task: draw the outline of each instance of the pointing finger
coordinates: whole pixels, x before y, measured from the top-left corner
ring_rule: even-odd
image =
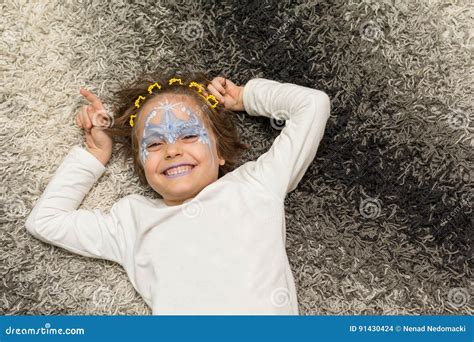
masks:
[[[225,78],[224,80],[222,77],[217,77],[211,82],[214,87],[223,95],[225,95],[225,91],[226,92],[223,86],[224,82]]]
[[[217,91],[215,87],[211,84],[209,86],[208,84],[208,89],[211,93],[213,95],[217,98],[219,102],[224,102],[224,98],[219,91]]]
[[[102,106],[102,104],[99,98],[95,95],[89,91],[84,88],[81,88],[80,91],[81,95],[83,95],[91,104],[94,108],[101,108]]]

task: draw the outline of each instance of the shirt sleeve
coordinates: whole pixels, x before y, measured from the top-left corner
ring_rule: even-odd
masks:
[[[330,115],[330,100],[327,94],[323,91],[288,83],[281,83],[276,81],[259,78],[255,78],[247,82],[243,91],[243,101],[246,112],[252,116],[263,116],[276,119],[286,119],[286,124],[268,151],[254,161],[247,162],[234,171],[236,175],[253,184],[259,186],[283,199],[287,193],[294,190],[302,178],[307,169],[315,157],[319,144],[323,137],[327,121]]]
[[[99,209],[89,210],[77,209],[84,198],[93,185],[101,176],[105,170],[105,166],[90,153],[82,147],[74,146],[58,168],[42,195],[27,218],[26,229],[34,236],[40,240],[63,248],[69,251],[85,256],[107,259],[122,264],[125,245],[124,231],[119,216],[121,201],[117,202],[106,215]]]

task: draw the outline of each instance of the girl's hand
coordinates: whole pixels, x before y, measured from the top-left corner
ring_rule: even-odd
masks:
[[[238,86],[228,79],[221,77],[215,77],[207,87],[211,94],[215,96],[219,102],[223,104],[225,107],[227,109],[235,111],[244,111],[243,98],[243,86]]]
[[[113,119],[109,113],[108,114],[99,98],[84,88],[80,88],[80,93],[87,99],[90,104],[82,106],[76,115],[76,123],[79,128],[83,128],[85,133],[85,138],[88,151],[92,154],[105,166],[110,159],[112,154],[112,147],[113,143],[112,139],[103,129],[110,127]]]

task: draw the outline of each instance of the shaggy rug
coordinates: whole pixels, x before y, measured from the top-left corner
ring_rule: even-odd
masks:
[[[240,85],[257,76],[324,90],[332,100],[332,113],[316,157],[297,189],[286,197],[287,250],[297,286],[301,314],[473,314],[472,283],[472,150],[474,143],[472,124],[472,55],[474,48],[473,9],[469,1],[248,1],[223,2],[145,1],[33,1],[7,0],[0,3],[1,140],[0,314],[151,314],[149,309],[133,288],[120,266],[111,262],[78,256],[36,240],[26,232],[24,221],[64,157],[74,144],[84,145],[82,131],[75,127],[74,114],[84,102],[78,91],[83,85],[110,104],[120,83],[157,68],[206,71],[211,76],[224,75]],[[116,201],[132,192],[154,197],[152,190],[140,187],[131,167],[115,154],[105,173],[82,203],[82,208],[108,210]],[[267,150],[280,131],[268,119],[236,113],[242,140],[252,146],[241,162],[255,159]]]

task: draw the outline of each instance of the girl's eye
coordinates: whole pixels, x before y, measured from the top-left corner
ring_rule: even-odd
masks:
[[[185,140],[192,140],[197,138],[197,135],[186,135],[182,138]]]
[[[147,148],[159,147],[164,144],[161,142],[155,142],[157,143],[153,143],[149,145],[148,146]]]

